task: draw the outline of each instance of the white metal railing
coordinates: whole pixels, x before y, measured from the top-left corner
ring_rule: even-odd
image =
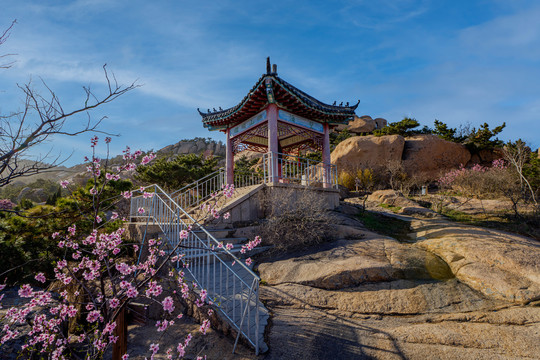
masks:
[[[182,208],[188,210],[199,205],[204,202],[210,199],[212,195],[222,189],[223,185],[226,183],[225,178],[225,170],[221,168],[216,171],[192,183],[187,185],[180,189],[170,194],[170,196],[174,201],[177,204]]]
[[[243,187],[265,183],[281,182],[284,183],[292,183],[307,186],[321,186],[329,188],[337,188],[337,167],[332,164],[326,164],[320,161],[280,153],[268,152],[263,155],[262,162],[262,169],[250,173],[234,174],[234,185],[237,189]],[[225,168],[221,168],[216,171],[200,179],[177,190],[170,194],[171,199],[182,208],[189,212],[198,207],[207,201],[227,183]]]
[[[234,176],[234,185],[235,189],[236,189],[249,186],[261,184],[263,181],[263,177],[261,173],[255,172],[250,172],[252,173],[239,174],[235,173]]]
[[[142,217],[146,219],[147,225],[151,223],[159,226],[165,238],[168,249],[184,255],[182,261],[187,270],[199,287],[207,291],[208,297],[229,322],[238,332],[236,342],[241,334],[254,346],[257,355],[260,348],[259,342],[262,335],[259,322],[260,313],[259,290],[260,278],[248,267],[217,241],[214,236],[202,226],[157,185],[152,185],[139,190],[154,193],[152,197],[139,195],[132,197],[130,213],[131,217]],[[180,239],[180,233],[183,229],[188,231],[187,239]],[[198,233],[193,231],[193,225],[197,225]]]
[[[337,166],[329,163],[324,163],[320,161],[286,154],[269,152],[263,155],[263,178],[265,183],[277,182],[298,184],[305,186],[319,186],[329,188],[337,188]]]

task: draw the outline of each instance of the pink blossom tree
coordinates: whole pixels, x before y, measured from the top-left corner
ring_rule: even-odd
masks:
[[[44,273],[34,274],[36,282],[43,283],[52,282],[55,291],[35,288],[28,284],[23,284],[18,291],[19,298],[27,301],[21,306],[14,306],[8,309],[2,321],[4,325],[0,332],[0,345],[22,336],[27,339],[21,350],[22,354],[54,359],[100,359],[111,346],[125,340],[125,335],[120,327],[126,307],[136,299],[143,297],[159,304],[163,310],[163,316],[156,324],[156,332],[164,332],[182,316],[176,308],[173,295],[187,299],[195,284],[188,282],[182,269],[181,241],[167,252],[168,244],[160,239],[150,239],[143,249],[140,243],[126,240],[124,223],[128,220],[112,210],[108,216],[103,212],[105,189],[110,182],[117,181],[126,173],[133,171],[139,158],[141,164],[146,164],[156,157],[153,153],[144,155],[141,151],[132,152],[129,146],[123,153],[123,163],[111,169],[108,164],[110,138],[106,138],[107,158],[102,160],[95,155],[99,137],[95,136],[91,139],[92,157],[87,159],[87,171],[91,174],[93,187],[89,190],[92,197],[92,211],[86,215],[92,229],[90,233],[83,233],[74,223],[64,231],[53,234],[53,238],[64,252],[64,256],[57,261],[54,271],[54,279],[47,279]],[[163,349],[155,342],[148,350],[150,359],[164,349],[169,359],[181,359],[194,334],[190,334],[180,340],[175,348]],[[147,199],[156,195],[144,187],[137,190],[125,191],[118,195],[120,199],[129,199],[137,192]],[[215,201],[205,206],[209,216],[216,218],[221,217],[215,208],[219,194],[212,197]],[[177,289],[172,295],[164,291],[162,283],[164,273],[168,281],[173,281]],[[198,307],[211,302],[204,289],[200,289],[196,303]],[[123,351],[113,351],[115,358],[128,359],[130,354],[125,347],[114,347]],[[240,249],[243,254],[259,245],[260,241],[258,237]],[[209,319],[204,319],[199,330],[204,335],[211,325]],[[226,187],[220,196],[231,197],[235,187]],[[80,326],[66,331],[66,326],[76,319]],[[191,229],[180,231],[179,239],[186,239]],[[29,324],[29,330],[23,333],[19,329],[21,324]],[[62,181],[60,186],[67,188],[71,186],[69,181]],[[0,285],[0,307],[3,296],[4,285]],[[144,215],[145,209],[140,208],[139,213]],[[231,248],[233,244],[226,244],[227,249]],[[250,258],[245,263],[252,263]]]

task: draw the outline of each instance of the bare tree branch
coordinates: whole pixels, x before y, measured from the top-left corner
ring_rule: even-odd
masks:
[[[29,149],[44,142],[54,135],[75,136],[87,132],[95,132],[113,135],[97,129],[106,118],[105,116],[93,121],[89,111],[114,100],[139,86],[135,81],[127,86],[119,85],[114,74],[109,74],[105,64],[103,68],[108,90],[105,94],[98,96],[88,87],[83,87],[85,98],[82,107],[68,111],[64,110],[56,93],[41,79],[41,84],[45,90],[44,95],[34,89],[32,79],[26,84],[18,86],[24,95],[24,109],[5,115],[0,114],[0,187],[8,184],[17,178],[28,176],[43,172],[62,164],[66,159],[61,159],[60,155],[50,159],[51,151],[44,155],[40,155],[30,160],[27,154]],[[67,120],[74,118],[84,113],[89,117],[86,124],[77,129],[68,131],[65,127]],[[15,19],[10,26],[0,35],[0,46],[6,42],[16,21]],[[0,68],[10,68],[14,62],[2,63],[1,59],[12,54],[0,55]]]
[[[56,157],[51,163],[47,156],[41,156],[30,163],[20,161],[24,159],[25,152],[31,148],[46,141],[50,136],[57,135],[73,136],[88,132],[98,132],[112,135],[97,129],[106,116],[93,122],[89,112],[98,107],[113,101],[122,95],[140,86],[134,82],[127,86],[119,85],[115,78],[112,83],[105,64],[103,68],[107,84],[108,93],[100,97],[95,95],[90,88],[84,87],[85,96],[84,107],[68,111],[64,110],[55,92],[49,88],[42,79],[42,84],[47,90],[47,97],[42,95],[33,88],[31,80],[28,84],[18,86],[25,96],[24,109],[6,116],[0,116],[0,187],[6,185],[16,178],[36,174],[59,165],[60,158]],[[87,123],[79,129],[69,131],[65,130],[66,121],[82,113],[86,113],[88,117]]]
[[[15,24],[16,24],[16,20],[17,19],[13,20],[11,24],[0,36],[0,46],[6,42],[9,37],[11,33],[10,32]],[[9,61],[5,63],[0,63],[0,68],[2,69],[6,69],[11,67],[15,62],[16,61]],[[0,54],[0,59],[8,58],[15,55],[16,54],[2,54],[1,56]]]

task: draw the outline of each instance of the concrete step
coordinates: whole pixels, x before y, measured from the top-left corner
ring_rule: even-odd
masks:
[[[217,239],[220,238],[226,238],[230,236],[233,232],[234,229],[223,229],[220,228],[216,229],[206,229],[209,233]],[[192,232],[200,236],[199,237],[203,238],[204,237],[200,235],[202,234],[206,239],[206,234],[204,231],[200,230],[195,230]]]

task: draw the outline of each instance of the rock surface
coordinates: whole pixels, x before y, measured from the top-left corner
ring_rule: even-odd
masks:
[[[445,173],[462,165],[466,165],[471,158],[471,154],[463,145],[441,139],[435,135],[418,135],[406,139],[403,154],[403,166],[406,172],[411,176],[415,176],[422,179],[436,179]]]
[[[359,116],[355,116],[354,119],[347,124],[338,125],[336,128],[337,131],[341,131],[346,130],[354,134],[369,133],[373,132],[375,129],[379,129],[387,125],[387,120],[383,118],[379,118],[373,119],[370,115]]]
[[[401,161],[405,141],[403,137],[398,135],[380,136],[357,136],[349,138],[338,144],[331,154],[331,162],[336,165],[340,169],[350,169],[354,170],[358,169],[369,168],[380,170],[390,161]]]
[[[406,243],[370,232],[361,226],[356,226],[353,217],[339,225],[353,227],[364,234],[360,240],[339,240],[310,250],[259,264],[258,269],[267,286],[261,287],[261,298],[274,315],[267,336],[270,348],[264,359],[473,359],[536,359],[540,351],[540,244],[533,240],[500,232],[455,224],[439,219],[417,219],[401,216],[411,222],[411,233],[416,242]],[[354,216],[350,205],[342,206],[350,216]]]
[[[367,199],[368,206],[375,207],[381,204],[385,204],[394,207],[398,208],[397,213],[407,215],[427,217],[437,217],[439,216],[435,211],[421,206],[414,201],[407,198],[400,193],[394,190],[378,190],[369,195]]]
[[[420,220],[413,220],[411,225],[416,237],[417,245],[441,257],[450,267],[455,276],[462,282],[489,297],[515,302],[531,301],[540,299],[540,243],[532,239],[495,230],[469,226],[458,224],[444,220],[433,220],[428,222]]]
[[[365,115],[366,116],[359,117],[355,117],[353,121],[349,122],[347,128],[350,132],[355,133],[369,133],[376,129],[376,124],[373,119],[369,116]]]

